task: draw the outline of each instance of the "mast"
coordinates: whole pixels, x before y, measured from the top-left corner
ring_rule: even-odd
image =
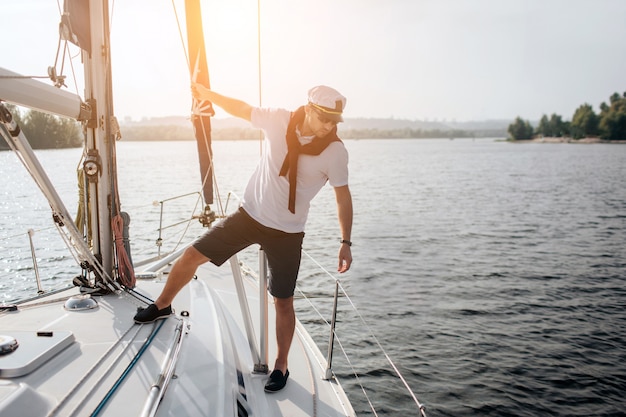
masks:
[[[85,80],[84,103],[78,96],[38,82],[0,68],[0,74],[16,78],[15,82],[2,87],[2,98],[45,112],[73,118],[83,123],[86,132],[83,170],[86,179],[82,187],[85,191],[91,223],[89,228],[91,236],[84,240],[84,232],[77,228],[32,151],[27,140],[4,107],[0,106],[0,121],[6,129],[2,134],[11,149],[20,154],[26,167],[50,203],[54,220],[71,250],[76,250],[82,269],[94,273],[97,285],[112,290],[119,287],[113,281],[116,276],[112,222],[113,214],[120,216],[115,159],[115,141],[119,136],[119,128],[113,113],[107,0],[65,0],[60,29],[61,38],[80,46],[85,70]],[[117,272],[121,282],[127,286],[134,286],[134,275],[129,253],[121,253],[118,249],[117,258],[123,261]],[[116,226],[116,249],[126,246],[123,240],[125,230]],[[49,75],[55,74],[56,68],[49,68]],[[121,279],[130,275],[131,279]]]
[[[213,204],[213,173],[211,139],[211,118],[214,114],[211,102],[193,100],[191,118],[198,149],[201,177],[203,188],[203,197],[206,205],[205,210],[205,217],[210,210],[207,205]],[[185,0],[186,21],[187,31],[190,75],[191,81],[199,83],[210,89],[209,75],[205,48],[200,0]],[[203,224],[208,225],[213,219],[204,219]]]
[[[92,120],[88,123],[86,143],[87,159],[85,163],[86,173],[90,172],[89,165],[90,161],[100,165],[101,172],[87,176],[89,180],[90,210],[92,217],[92,225],[97,225],[93,230],[93,250],[95,254],[100,256],[105,273],[112,277],[114,268],[113,247],[113,241],[110,221],[111,217],[112,187],[117,173],[113,171],[111,150],[116,146],[111,125],[113,123],[110,60],[110,48],[108,36],[109,26],[108,0],[89,0],[89,8],[90,36],[91,40],[90,53],[84,50],[85,60],[85,97],[95,110],[92,114]]]
[[[115,142],[119,135],[119,128],[113,113],[110,46],[109,41],[109,8],[107,0],[65,0],[64,13],[62,20],[62,33],[65,38],[81,48],[84,63],[85,93],[85,100],[91,108],[91,118],[86,122],[85,159],[83,166],[86,180],[85,186],[88,203],[92,235],[91,244],[94,255],[101,260],[104,274],[114,278],[115,262],[113,250],[113,235],[111,225],[112,212],[119,206],[116,195],[117,177],[115,162]]]

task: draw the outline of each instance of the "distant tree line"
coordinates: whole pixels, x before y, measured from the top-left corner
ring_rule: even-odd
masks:
[[[28,140],[30,146],[34,149],[65,148],[78,147],[82,145],[83,141],[82,129],[80,124],[74,120],[60,117],[32,110],[27,110],[23,112],[17,107],[9,104],[5,104],[10,111],[14,119],[17,123]],[[0,145],[7,145],[2,142]]]
[[[535,137],[570,137],[574,139],[579,139],[587,137],[598,137],[605,140],[626,140],[626,91],[621,97],[617,92],[611,96],[609,106],[604,101],[600,106],[600,113],[596,114],[591,105],[585,103],[576,109],[571,121],[564,121],[560,115],[553,114],[549,117],[544,114],[535,129],[528,121],[518,117],[508,128],[508,133],[513,140],[526,140]]]
[[[50,115],[32,110],[21,110],[17,107],[8,105],[14,117],[34,149],[76,147],[82,146],[83,140],[82,129],[80,124],[72,120]],[[409,128],[391,129],[384,129],[371,128],[367,129],[352,129],[340,130],[340,137],[344,139],[371,139],[450,138],[501,137],[506,134],[504,128],[498,129],[469,130],[453,129],[413,129]],[[193,130],[190,123],[188,126],[176,125],[144,126],[121,126],[122,140],[133,141],[182,141],[194,139]],[[231,127],[212,130],[212,140],[257,140],[262,137],[260,129]],[[5,149],[4,143],[0,140],[0,149]]]
[[[501,137],[505,135],[504,129],[465,130],[457,129],[434,129],[430,130],[424,129],[413,129],[409,128],[397,129],[377,129],[351,129],[339,132],[339,136],[344,139],[404,139],[441,138],[463,138],[486,137]]]
[[[339,135],[342,139],[389,139],[432,138],[460,138],[483,137],[503,137],[506,133],[504,128],[500,129],[474,131],[454,129],[447,130],[441,129],[427,130],[406,128],[402,129],[372,129],[354,129],[340,130]],[[122,139],[133,141],[182,140],[188,140],[193,139],[193,132],[191,126],[132,126],[122,128]],[[247,128],[223,128],[212,131],[212,139],[217,140],[257,140],[262,137],[259,129]]]
[[[194,134],[193,129],[190,122],[189,126],[171,125],[149,126],[128,126],[122,127],[122,139],[130,141],[177,141],[194,140]],[[259,139],[260,130],[249,128],[224,128],[211,131],[211,136],[213,140],[248,140]]]

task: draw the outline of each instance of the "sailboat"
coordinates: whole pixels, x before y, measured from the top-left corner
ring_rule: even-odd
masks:
[[[290,379],[284,390],[270,395],[263,391],[268,375],[268,357],[274,356],[274,311],[267,293],[266,261],[261,250],[257,269],[244,268],[236,257],[229,259],[230,268],[207,265],[197,270],[197,277],[179,293],[172,306],[176,314],[151,324],[137,325],[132,319],[138,308],[146,307],[161,292],[170,267],[185,248],[140,262],[133,261],[128,240],[129,216],[121,210],[117,178],[116,142],[120,137],[120,128],[114,115],[110,57],[108,0],[66,0],[60,27],[62,38],[79,46],[84,64],[85,93],[83,97],[59,88],[63,81],[52,68],[49,73],[57,87],[0,68],[0,134],[28,171],[50,204],[53,221],[76,261],[79,273],[70,286],[51,292],[41,291],[32,297],[0,307],[0,416],[329,416],[353,416],[357,413],[332,369],[337,299],[340,285],[337,281],[327,351],[324,355],[304,326],[298,321],[290,355]],[[82,194],[80,222],[72,217],[4,101],[80,121],[85,133],[81,178]],[[211,103],[193,103],[192,120],[199,150],[204,208],[199,219],[208,228],[223,214],[213,210],[213,177],[210,132]],[[209,81],[204,49],[199,0],[185,0],[191,80],[208,85]],[[426,415],[418,400],[415,414]]]

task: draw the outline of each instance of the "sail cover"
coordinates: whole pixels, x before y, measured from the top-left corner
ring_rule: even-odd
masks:
[[[199,101],[193,98],[192,109],[192,122],[197,143],[201,175],[203,183],[203,196],[206,205],[213,203],[213,180],[211,140],[211,124],[210,117],[214,115],[212,104],[208,101]],[[206,56],[202,22],[202,17],[199,0],[185,0],[186,19],[187,29],[189,61],[191,80],[210,88],[208,66],[206,60]]]
[[[82,0],[66,0],[64,3],[64,12],[61,21],[60,30],[62,38],[73,43],[91,55],[91,39],[89,23],[90,17],[89,2]]]

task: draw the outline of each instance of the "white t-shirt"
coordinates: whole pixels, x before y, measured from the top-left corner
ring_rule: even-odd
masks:
[[[287,154],[286,132],[291,112],[284,109],[253,108],[251,116],[252,125],[263,130],[265,134],[264,144],[260,161],[245,190],[242,205],[245,211],[254,219],[265,226],[290,233],[296,233],[304,231],[311,201],[327,181],[334,187],[348,185],[348,154],[342,142],[334,141],[319,155],[300,155],[298,162],[295,214],[288,211],[289,182],[287,176],[279,176],[280,169]],[[312,139],[299,137],[303,144]]]

